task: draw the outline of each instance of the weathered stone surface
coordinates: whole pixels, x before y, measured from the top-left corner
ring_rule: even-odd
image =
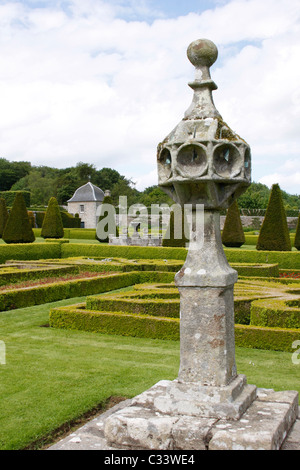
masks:
[[[106,420],[104,433],[107,441],[115,446],[120,446],[132,448],[139,448],[163,450],[169,450],[174,448],[172,433],[173,426],[178,421],[178,417],[167,415],[161,415],[154,413],[150,410],[145,408],[135,406],[131,406],[115,414]]]
[[[260,401],[258,398],[249,408],[239,421],[228,421],[223,420],[219,421],[212,431],[212,438],[209,443],[209,450],[278,450],[286,438],[290,429],[296,418],[298,410],[298,396],[295,391],[292,398],[290,391],[285,395],[283,391],[279,397],[273,397],[273,401]]]
[[[174,443],[174,449],[181,450],[207,450],[207,446],[209,441],[211,437],[211,430],[216,421],[215,419],[202,418],[198,418],[187,416],[183,416],[185,417],[180,417],[178,421],[174,425],[172,431],[172,435]]]
[[[180,414],[169,409],[169,413],[163,413],[154,408],[150,398],[152,393],[142,394],[133,401],[131,405],[107,418],[105,425],[105,435],[108,445],[119,448],[145,449],[170,450],[275,450],[279,450],[287,437],[286,448],[295,448],[295,444],[299,438],[299,427],[297,423],[290,438],[289,433],[298,415],[298,393],[290,391],[286,392],[275,392],[271,390],[259,390],[257,399],[250,405],[242,416],[237,420],[202,417],[184,414],[182,409]],[[158,387],[163,387],[167,385],[165,382]]]
[[[228,439],[231,448],[239,449],[244,446],[235,441],[235,445],[232,445],[233,436],[236,439],[237,432],[229,431],[234,423],[232,421],[204,418],[205,419],[186,416],[179,416],[172,429],[172,440],[174,449],[183,450],[210,450],[213,446],[213,441],[209,444],[214,433],[227,430],[231,440]],[[126,400],[105,413],[101,414],[74,432],[50,447],[49,450],[112,450],[121,449],[128,450],[128,447],[114,445],[110,445],[104,435],[104,429],[107,419],[122,409],[127,408],[132,404],[132,400]],[[300,416],[298,410],[298,418],[290,431],[281,448],[283,450],[300,450]],[[243,416],[236,424],[239,424],[239,428],[246,428],[239,431],[242,433],[251,430],[252,423],[247,417]],[[260,414],[260,428],[256,428],[257,432],[263,431],[263,423],[266,418],[270,422],[268,415]],[[274,393],[274,391],[263,390],[262,393],[266,399],[266,394]],[[249,440],[245,441],[248,448],[253,448],[253,442],[251,446],[250,436]],[[261,396],[261,390],[258,388],[258,396]],[[288,401],[287,395],[282,398]],[[267,436],[264,430],[262,437]],[[275,400],[279,399],[279,395],[276,395]],[[290,392],[283,392],[285,393],[290,394]]]
[[[237,419],[241,416],[256,397],[256,386],[246,384],[246,376],[240,375],[227,386],[220,387],[206,386],[202,386],[198,383],[184,383],[177,380],[173,381],[161,381],[132,400],[134,406],[142,406],[151,409],[156,412],[178,416],[183,415],[187,416],[206,417]]]

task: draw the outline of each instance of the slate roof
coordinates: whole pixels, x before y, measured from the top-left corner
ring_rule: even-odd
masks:
[[[104,198],[104,193],[101,189],[89,182],[77,189],[71,199],[68,200],[68,202],[89,202],[93,201],[102,202]]]

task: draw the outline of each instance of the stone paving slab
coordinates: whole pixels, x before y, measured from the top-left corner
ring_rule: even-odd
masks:
[[[95,418],[86,424],[47,449],[48,450],[95,450],[106,451],[129,450],[129,447],[113,447],[108,444],[104,434],[104,429],[105,423],[108,417],[131,405],[132,400],[127,400],[120,403],[104,413],[99,415]],[[298,416],[296,421],[286,439],[281,447],[281,450],[300,450],[300,410],[298,407]],[[186,422],[184,426],[175,426],[175,433],[178,442],[182,441],[182,437],[181,433],[183,428],[189,425],[190,433],[190,439],[183,450],[195,450],[194,445],[198,446],[198,450],[202,450],[201,446],[204,441],[202,438],[203,433],[200,433],[200,443],[198,433],[198,443],[192,440],[196,439],[193,426]],[[215,443],[217,432],[225,431],[224,426],[229,422],[214,421],[214,431]],[[259,390],[258,396],[261,403],[269,398],[271,398],[272,391]],[[250,426],[247,415],[244,415],[240,421],[239,427],[244,427],[249,430],[246,426]],[[273,400],[280,399],[279,394],[282,392],[275,392],[272,398]],[[255,409],[259,412],[267,412],[262,408],[261,404]],[[232,431],[237,424],[232,423]],[[281,411],[286,407],[280,406]],[[207,426],[212,423],[205,422]],[[205,431],[206,435],[208,430],[206,427]],[[252,429],[252,440],[254,434]],[[210,447],[212,451],[212,442]],[[185,416],[180,419],[185,419]],[[263,415],[257,415],[262,417]],[[270,417],[267,419],[270,421]]]

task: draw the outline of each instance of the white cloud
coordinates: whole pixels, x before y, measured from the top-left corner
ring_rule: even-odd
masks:
[[[212,75],[220,89],[213,94],[216,106],[227,123],[252,146],[254,180],[280,175],[283,159],[299,159],[300,138],[298,130],[300,114],[300,69],[298,65],[300,53],[299,0],[233,0],[199,14],[191,12],[185,16],[169,19],[157,13],[157,20],[150,22],[127,19],[142,14],[149,16],[149,3],[132,1],[69,0],[67,8],[59,8],[59,2],[45,3],[44,8],[32,8],[24,3],[5,1],[0,6],[0,130],[1,156],[13,160],[30,160],[34,165],[43,164],[64,168],[83,160],[99,167],[109,166],[138,181],[137,186],[156,184],[156,147],[182,118],[192,99],[192,92],[186,84],[193,78],[193,68],[186,58],[186,49],[191,41],[200,37],[207,37],[215,41],[219,49],[219,60],[212,69]],[[299,193],[299,181],[294,170],[293,184],[282,179],[283,189]],[[119,17],[125,12],[127,20]]]
[[[276,183],[284,190],[291,193],[300,195],[299,187],[300,185],[300,159],[289,159],[284,162],[284,164],[278,167],[276,172],[264,176],[259,179],[259,183],[265,184],[270,187]],[[298,189],[298,192],[293,189]]]

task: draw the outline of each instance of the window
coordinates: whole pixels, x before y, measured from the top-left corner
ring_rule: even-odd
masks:
[[[80,213],[83,213],[84,211],[84,205],[80,205]]]

